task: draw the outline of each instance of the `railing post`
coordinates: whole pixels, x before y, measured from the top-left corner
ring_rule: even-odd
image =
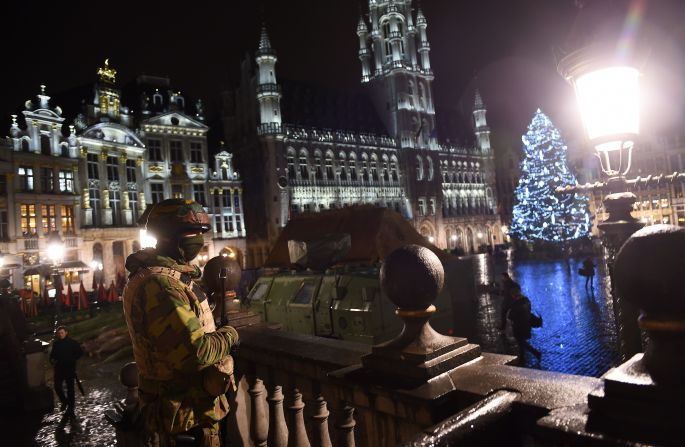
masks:
[[[274,386],[270,397],[269,398],[269,404],[270,408],[269,413],[269,426],[268,445],[271,447],[288,447],[288,429],[285,420],[283,405],[284,396],[283,395],[281,386]]]
[[[266,446],[268,433],[268,419],[264,387],[262,380],[255,377],[248,377],[250,386],[249,393],[251,397],[251,412],[250,435],[255,446]]]
[[[302,400],[302,396],[298,389],[293,389],[292,403],[288,408],[290,417],[289,424],[290,428],[288,440],[288,447],[311,447],[307,435],[304,423],[303,410],[305,406]]]
[[[328,422],[329,412],[327,408],[327,404],[322,395],[319,395],[315,401],[314,413],[311,417],[313,421],[313,427],[314,431],[313,436],[313,441],[314,447],[332,447],[328,426]]]
[[[350,406],[344,406],[341,417],[337,425],[338,438],[338,447],[355,447],[354,428],[356,425],[353,415],[354,415],[354,408]]]

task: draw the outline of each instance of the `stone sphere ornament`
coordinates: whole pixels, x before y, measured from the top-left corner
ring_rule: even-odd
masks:
[[[129,362],[122,367],[119,374],[119,378],[121,383],[128,388],[138,387],[139,381],[139,375],[136,363],[134,362]]]
[[[429,249],[419,245],[406,245],[391,252],[385,259],[380,271],[380,280],[381,286],[386,295],[400,310],[425,310],[434,302],[444,285],[444,270],[440,259]]]
[[[660,224],[646,227],[634,233],[626,242],[617,255],[614,270],[614,277],[618,291],[628,301],[638,306],[642,312],[638,320],[640,327],[648,333],[648,342],[641,362],[655,383],[660,386],[685,387],[685,295],[683,287],[685,276],[685,229],[676,226]]]
[[[662,315],[670,318],[685,315],[685,295],[683,287],[685,283],[685,228],[663,224],[646,226],[634,233],[625,243],[617,254],[614,269],[614,279],[621,296],[641,308],[647,315],[654,316]]]
[[[202,280],[208,291],[221,294],[221,284],[220,273],[222,268],[225,268],[227,274],[224,283],[225,291],[233,291],[238,287],[242,274],[242,270],[239,263],[236,260],[226,256],[216,256],[208,261],[204,268]]]

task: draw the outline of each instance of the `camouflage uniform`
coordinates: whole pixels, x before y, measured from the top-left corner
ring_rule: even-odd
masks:
[[[228,413],[228,404],[224,395],[213,397],[203,389],[203,370],[219,362],[232,362],[229,352],[239,337],[234,328],[226,326],[216,330],[206,296],[194,280],[200,278],[200,271],[197,267],[180,263],[172,258],[159,255],[156,249],[146,249],[130,255],[125,265],[131,274],[123,295],[125,316],[133,344],[133,350],[139,373],[141,412],[145,428],[151,433],[157,433],[159,445],[173,445],[173,438],[168,435],[181,433],[200,427],[211,433],[213,442],[205,445],[218,445],[218,422]]]

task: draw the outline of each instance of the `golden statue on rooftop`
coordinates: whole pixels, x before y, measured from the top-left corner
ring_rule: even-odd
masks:
[[[104,67],[99,67],[97,73],[101,81],[109,82],[114,85],[116,76],[117,70],[109,67],[109,59],[107,58],[104,63]]]

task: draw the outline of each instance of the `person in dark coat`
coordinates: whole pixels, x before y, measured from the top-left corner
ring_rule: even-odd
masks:
[[[531,305],[529,299],[522,294],[519,284],[515,284],[512,288],[512,300],[509,311],[509,318],[512,322],[513,335],[517,342],[519,349],[519,357],[522,362],[526,350],[530,352],[540,361],[541,356],[541,352],[530,345],[528,341],[531,336],[531,325],[530,321],[531,309]]]
[[[54,368],[54,387],[61,403],[61,410],[66,411],[68,415],[74,416],[75,398],[74,384],[76,376],[76,361],[83,355],[83,351],[79,343],[68,336],[68,329],[64,326],[58,326],[56,333],[56,337],[50,355],[50,361]],[[66,382],[67,394],[65,398],[63,387],[63,382]]]
[[[500,293],[503,297],[501,309],[501,315],[499,328],[501,332],[506,329],[507,319],[507,315],[510,309],[513,300],[512,295],[512,291],[515,286],[521,288],[510,276],[507,272],[502,272],[502,279],[500,285]]]
[[[583,262],[583,266],[582,269],[583,273],[586,278],[585,284],[585,288],[588,288],[588,285],[593,288],[594,281],[593,281],[595,273],[595,265],[593,262],[591,257],[587,257]]]

